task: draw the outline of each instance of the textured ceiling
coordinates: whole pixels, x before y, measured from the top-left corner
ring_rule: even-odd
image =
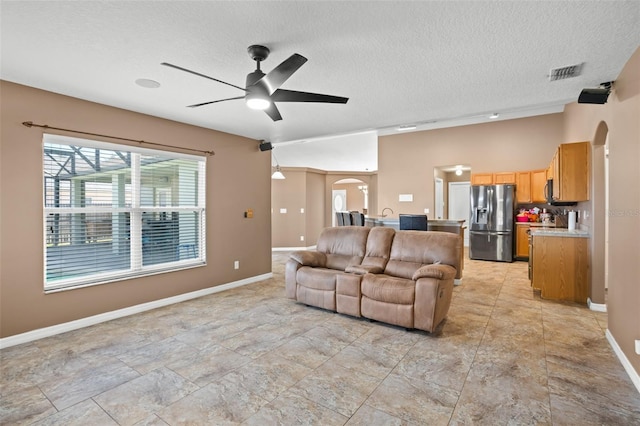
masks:
[[[455,124],[486,121],[488,113],[499,112],[501,119],[561,111],[564,104],[575,101],[582,89],[615,79],[640,42],[640,1],[431,1],[355,2],[298,1],[294,2],[204,1],[46,1],[1,1],[1,78],[7,80],[75,97],[257,139],[271,140],[274,144],[371,131],[389,135],[400,124],[418,124],[418,130]],[[243,95],[240,90],[159,65],[167,61],[240,86],[255,66],[245,51],[252,44],[265,44],[272,52],[262,66],[266,73],[295,52],[308,58],[308,62],[283,84],[282,88],[350,97],[347,105],[299,103],[278,104],[284,120],[274,123],[262,112],[248,109],[241,99],[192,109],[185,105]],[[549,83],[549,69],[584,62],[581,76]],[[155,79],[162,87],[148,90],[135,84],[138,78]]]

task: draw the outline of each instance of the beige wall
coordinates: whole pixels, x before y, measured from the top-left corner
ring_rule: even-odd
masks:
[[[271,272],[270,197],[270,156],[259,151],[257,141],[89,102],[2,81],[0,160],[0,336],[5,337],[94,315],[264,274]],[[43,293],[43,256],[42,129],[22,126],[24,120],[59,127],[213,151],[217,154],[207,159],[207,265],[203,267],[51,294]],[[254,219],[244,219],[243,211],[250,208],[254,210]],[[233,260],[240,260],[240,270],[233,270]]]
[[[360,172],[330,172],[307,168],[281,168],[286,180],[272,180],[272,203],[273,215],[272,224],[273,248],[282,248],[309,247],[316,244],[319,235],[323,228],[332,226],[332,191],[335,183],[343,179],[359,179],[369,186],[369,203],[370,209],[376,209],[376,202],[377,180],[375,174]],[[362,194],[357,188],[357,184],[349,185],[349,190],[354,192],[352,199],[356,197],[355,192],[362,198]],[[287,208],[287,214],[279,214],[280,208]],[[362,201],[353,209],[362,210]],[[304,208],[305,214],[300,213],[300,208]],[[299,236],[304,236],[305,240],[301,241]],[[349,204],[349,210],[354,205]]]
[[[581,207],[592,211],[585,224],[595,231],[599,247],[592,247],[592,262],[602,261],[604,238],[602,227],[605,215],[609,215],[609,287],[607,299],[608,329],[636,371],[640,373],[640,356],[635,354],[634,341],[640,338],[640,255],[640,66],[640,48],[630,59],[616,80],[613,91],[606,105],[594,105],[572,104],[567,107],[565,113],[565,139],[592,140],[595,166],[599,170],[597,162],[600,157],[599,146],[603,141],[602,131],[607,127],[609,136],[610,196],[609,212],[605,211],[601,171],[591,174],[594,180],[593,207],[589,204]]]
[[[315,245],[320,232],[324,226],[325,218],[325,188],[326,172],[307,168],[280,168],[285,176],[285,180],[272,180],[272,246],[276,248],[284,248],[307,247]],[[286,209],[286,213],[281,213],[282,209]],[[304,236],[304,241],[300,239]]]
[[[307,188],[306,201],[307,205],[306,212],[306,230],[305,237],[306,241],[305,246],[311,246],[316,245],[319,234],[324,227],[324,213],[327,200],[325,200],[324,193],[326,175],[322,173],[310,171],[307,175],[307,181],[306,190]]]
[[[271,180],[272,186],[272,247],[301,247],[307,244],[300,241],[300,236],[304,236],[306,232],[306,216],[308,213],[306,207],[306,182],[307,174],[305,170],[281,170],[287,179],[281,180]],[[305,209],[305,213],[301,213],[301,209]]]
[[[442,129],[385,136],[379,138],[378,203],[379,208],[390,207],[395,211],[393,216],[397,216],[398,212],[420,214],[427,208],[434,212],[434,167],[461,164],[471,165],[471,172],[491,172],[541,169],[547,167],[558,145],[563,142],[563,114],[551,114],[542,116]],[[413,203],[397,201],[399,194],[413,194]]]

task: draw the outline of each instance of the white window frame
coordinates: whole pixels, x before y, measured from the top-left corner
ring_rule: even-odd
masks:
[[[94,148],[131,153],[131,207],[104,207],[100,206],[82,207],[47,207],[45,202],[44,165],[42,170],[43,176],[43,230],[44,234],[43,245],[44,265],[43,278],[45,294],[103,284],[112,282],[203,266],[206,266],[206,157],[169,151],[142,148],[138,147],[44,133],[43,138],[42,154],[44,159],[45,143],[69,145],[85,148]],[[52,282],[47,282],[47,218],[52,214],[69,214],[72,213],[130,213],[130,268],[126,270],[97,273],[81,277],[56,280]],[[159,155],[173,159],[186,159],[198,162],[197,205],[185,207],[177,206],[161,207],[141,206],[141,171],[140,158],[142,154]],[[164,212],[168,213],[195,212],[198,216],[197,255],[195,259],[187,259],[143,266],[142,245],[142,214],[152,212]]]

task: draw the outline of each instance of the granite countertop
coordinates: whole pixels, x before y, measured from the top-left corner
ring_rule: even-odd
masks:
[[[540,228],[532,229],[530,231],[532,236],[547,236],[564,237],[583,238],[587,238],[590,236],[588,231],[579,229],[571,230],[564,228],[538,227]]]

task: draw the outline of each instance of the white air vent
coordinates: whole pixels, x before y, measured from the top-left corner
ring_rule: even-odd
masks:
[[[581,74],[581,70],[584,64],[585,63],[579,63],[581,64],[572,65],[559,68],[551,69],[549,75],[549,81],[554,81],[559,80],[576,77]]]

